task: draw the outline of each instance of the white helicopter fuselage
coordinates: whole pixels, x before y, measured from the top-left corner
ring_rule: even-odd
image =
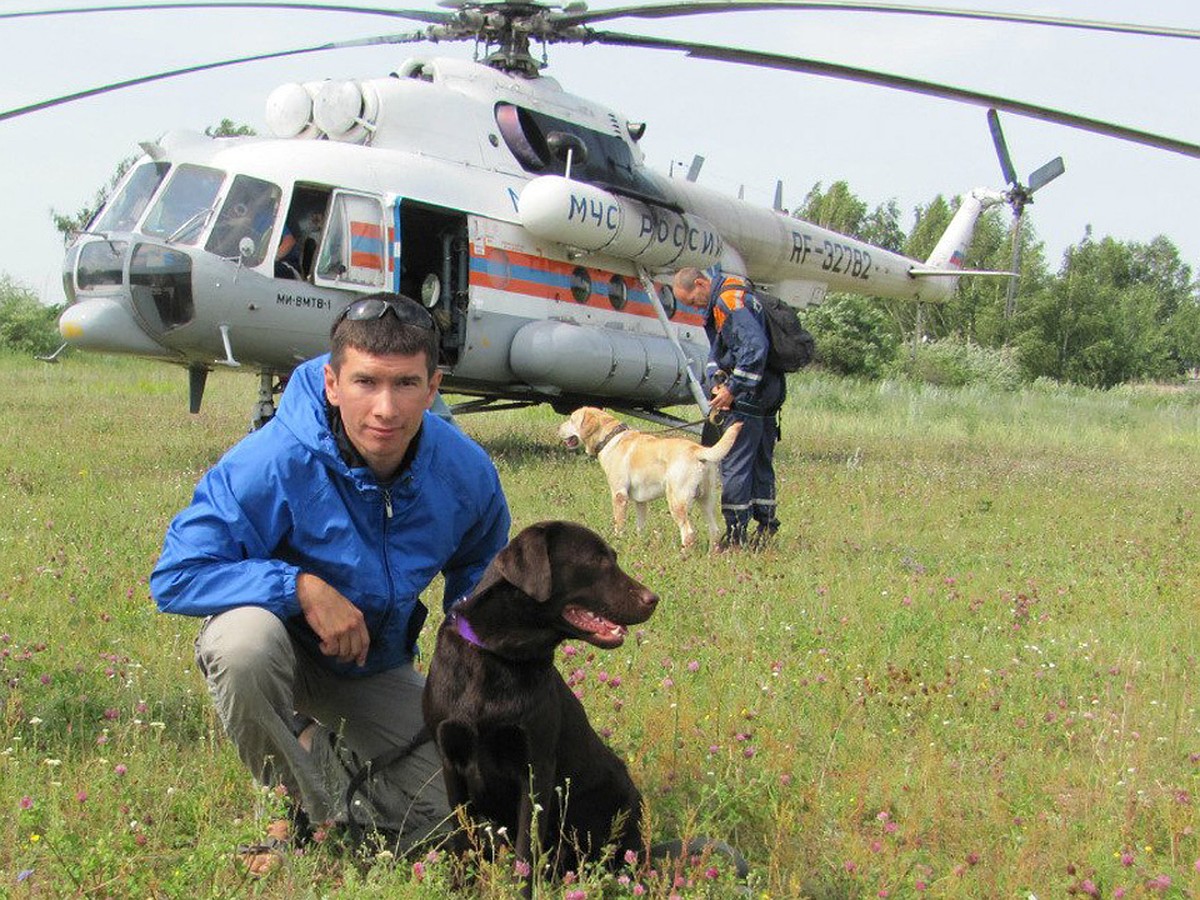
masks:
[[[65,274],[71,303],[59,325],[66,340],[84,349],[129,353],[177,362],[196,372],[224,364],[284,375],[300,361],[325,351],[333,316],[356,296],[385,289],[422,297],[442,326],[445,389],[484,397],[657,408],[690,401],[689,370],[702,370],[707,347],[702,310],[679,304],[662,281],[681,266],[711,267],[750,277],[799,307],[822,301],[827,290],[934,301],[948,296],[980,211],[1003,196],[981,191],[970,194],[930,260],[922,263],[644,167],[634,127],[609,110],[563,91],[553,79],[520,77],[458,60],[410,60],[392,78],[283,86],[268,102],[268,120],[281,137],[220,139],[174,132],[153,145],[68,255]],[[289,234],[307,208],[325,217],[305,262],[289,267],[283,260]]]

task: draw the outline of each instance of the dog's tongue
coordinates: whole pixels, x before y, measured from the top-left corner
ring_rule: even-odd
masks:
[[[587,609],[574,605],[569,605],[562,611],[563,618],[570,624],[584,634],[585,639],[602,646],[615,646],[623,642],[626,632],[626,627],[599,616]]]

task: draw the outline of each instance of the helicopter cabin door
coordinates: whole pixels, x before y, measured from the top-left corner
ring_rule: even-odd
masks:
[[[465,341],[469,280],[469,250],[466,215],[459,211],[402,198],[397,201],[399,210],[396,240],[399,245],[400,269],[399,292],[419,301],[433,314],[441,335],[443,365],[455,365]]]
[[[370,292],[388,289],[389,255],[387,251],[388,232],[382,199],[375,195],[335,189],[331,198],[326,223],[313,274],[314,283],[320,286]]]

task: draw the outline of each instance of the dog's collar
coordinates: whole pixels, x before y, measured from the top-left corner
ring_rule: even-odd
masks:
[[[617,436],[629,430],[628,426],[622,423],[618,425],[601,440],[597,445],[595,449],[594,454],[598,456],[607,445]]]
[[[452,611],[450,614],[451,625],[459,636],[469,643],[481,649],[486,649],[486,646],[475,632],[467,619],[456,611]]]

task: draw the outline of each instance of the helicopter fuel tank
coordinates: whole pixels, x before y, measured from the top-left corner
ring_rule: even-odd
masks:
[[[562,392],[602,397],[613,397],[658,403],[688,403],[687,373],[684,362],[672,344],[664,337],[624,332],[619,329],[589,326],[564,321],[544,320],[523,325],[515,334],[510,349],[511,370],[529,384]],[[680,342],[693,365],[702,365],[708,348],[685,341]]]
[[[612,193],[598,186],[555,175],[545,175],[533,179],[521,191],[518,208],[521,224],[534,235],[584,250],[632,260],[648,267],[710,266],[721,261],[724,245],[720,232],[703,218]]]

